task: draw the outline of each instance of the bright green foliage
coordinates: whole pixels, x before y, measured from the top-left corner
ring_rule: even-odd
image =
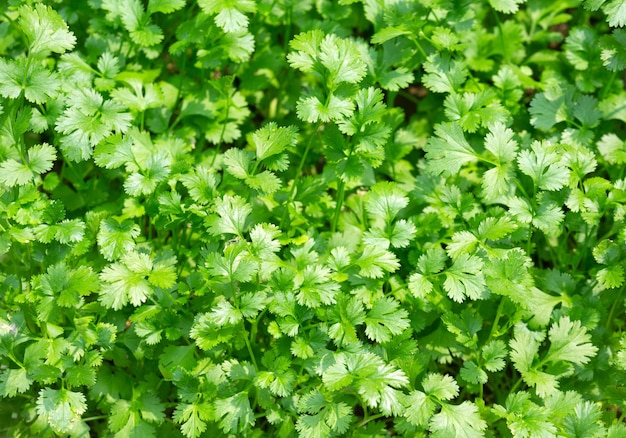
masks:
[[[624,71],[626,67],[626,7],[619,0],[431,0],[427,1],[293,0],[10,0],[2,3],[0,18],[0,432],[2,436],[223,437],[626,437],[626,351],[624,291],[626,283],[626,156]]]

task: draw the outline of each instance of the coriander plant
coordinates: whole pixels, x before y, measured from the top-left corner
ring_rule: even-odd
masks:
[[[626,5],[619,0],[0,0],[0,436],[224,437],[626,437],[626,104]]]

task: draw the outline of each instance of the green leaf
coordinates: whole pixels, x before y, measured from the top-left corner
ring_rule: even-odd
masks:
[[[339,284],[331,280],[331,274],[330,269],[317,265],[307,266],[302,271],[297,273],[294,279],[294,290],[297,291],[296,295],[298,303],[307,307],[314,308],[318,307],[323,304],[331,304],[335,303],[335,296],[340,288]]]
[[[149,14],[152,14],[156,12],[160,12],[166,14],[168,14],[180,9],[181,9],[185,6],[186,0],[149,0],[147,9]]]
[[[443,285],[449,297],[456,302],[463,302],[466,297],[474,300],[486,298],[487,294],[484,276],[482,272],[483,262],[479,257],[469,255],[463,252],[454,262],[451,267],[444,271],[446,278]]]
[[[544,142],[534,141],[531,145],[531,150],[524,150],[519,153],[518,160],[518,164],[521,171],[532,178],[533,181],[539,189],[548,190],[558,190],[568,183],[569,179],[569,171],[561,162],[561,158],[554,148]]]
[[[497,11],[503,13],[512,14],[517,12],[519,8],[519,5],[524,4],[527,0],[489,0],[490,5]]]
[[[366,245],[358,259],[356,259],[355,264],[360,267],[360,274],[368,278],[380,278],[384,276],[385,272],[393,272],[401,266],[395,254],[383,248],[370,245]]]
[[[297,114],[300,119],[309,123],[337,121],[349,116],[354,109],[354,104],[348,99],[340,98],[331,93],[324,104],[315,96],[311,96],[304,98],[300,98],[297,103]]]
[[[224,0],[199,0],[198,4],[204,12],[210,15],[215,15],[215,23],[227,33],[236,33],[246,31],[248,26],[248,18],[244,13],[254,13],[256,10],[256,3],[252,0],[240,0],[236,1]]]
[[[224,195],[223,197],[215,200],[215,210],[216,214],[209,217],[205,221],[209,228],[209,232],[214,235],[228,234],[241,235],[246,227],[248,215],[252,212],[252,208],[248,205],[244,199],[239,196]]]
[[[424,393],[415,389],[409,395],[405,396],[403,404],[404,404],[405,408],[403,415],[407,420],[410,423],[417,426],[425,427],[435,411],[437,404]]]
[[[30,388],[33,382],[32,378],[29,377],[26,369],[22,368],[15,369],[6,369],[0,376],[0,393],[5,397],[15,397],[18,393],[23,394]]]
[[[427,166],[428,170],[437,175],[442,174],[445,176],[457,174],[463,165],[468,163],[477,161],[477,155],[465,138],[462,129],[458,124],[448,123],[442,123],[435,126],[435,137],[431,137],[424,148],[428,161]]]
[[[291,146],[295,146],[297,141],[297,128],[293,126],[285,127],[278,127],[276,123],[271,122],[253,133],[249,141],[256,151],[257,160],[261,161],[271,156],[282,153],[285,149]]]
[[[490,342],[483,347],[481,354],[484,362],[483,363],[484,368],[491,372],[501,371],[506,365],[505,359],[508,354],[505,343],[499,340],[495,340]]]
[[[610,164],[622,164],[626,163],[626,143],[613,133],[604,134],[597,144],[598,149],[603,158]]]
[[[46,143],[33,146],[29,149],[27,155],[29,161],[25,164],[12,159],[4,162],[0,165],[0,182],[10,187],[17,185],[25,185],[31,182],[35,178],[51,169],[56,158],[56,150],[51,146]]]
[[[144,7],[139,0],[128,0],[121,10],[121,18],[125,28],[127,29],[133,42],[141,46],[148,47],[153,46],[160,43],[164,37],[161,29],[157,26],[151,23],[149,16],[144,9]]]
[[[382,343],[390,341],[394,335],[399,335],[409,327],[408,313],[404,309],[400,308],[399,303],[391,297],[387,297],[375,301],[371,309],[367,314],[364,320],[366,327],[365,332],[368,338],[374,341]]]
[[[152,295],[155,287],[171,287],[176,280],[175,264],[177,260],[166,252],[153,260],[146,254],[132,251],[123,255],[120,261],[105,267],[100,274],[100,278],[103,283],[100,293],[100,300],[105,307],[119,310],[130,302],[136,308],[146,301],[147,297]]]
[[[465,361],[460,371],[460,377],[466,381],[473,384],[478,384],[483,385],[488,381],[488,377],[486,373],[482,368],[478,367],[474,361]]]
[[[429,423],[429,427],[433,437],[443,438],[446,437],[475,438],[480,438],[485,436],[484,431],[487,427],[487,423],[479,416],[478,409],[475,404],[469,401],[465,401],[459,405],[443,404],[439,413],[433,415]]]
[[[429,373],[422,381],[422,386],[426,394],[430,397],[434,397],[437,401],[441,402],[450,400],[456,397],[459,393],[459,388],[453,377],[436,373]]]
[[[40,3],[36,3],[33,7],[29,5],[24,5],[19,8],[19,26],[26,36],[29,42],[29,50],[32,54],[41,55],[45,55],[49,52],[62,53],[73,48],[76,42],[76,38],[68,29],[67,25],[56,11],[50,7]]]
[[[429,90],[439,93],[454,93],[461,88],[468,75],[468,71],[464,62],[453,59],[450,55],[446,54],[432,53],[423,65],[424,69],[427,73],[423,76],[423,83]]]
[[[291,67],[298,69],[304,72],[312,72],[316,64],[318,49],[324,37],[324,33],[320,29],[316,29],[307,32],[298,34],[291,40],[289,44],[294,51],[287,54],[287,59]]]
[[[404,193],[395,183],[389,182],[382,182],[372,186],[367,196],[365,203],[365,207],[367,211],[371,216],[373,220],[379,218],[383,219],[383,223],[391,222],[401,210],[407,206],[409,201]]]
[[[75,423],[80,420],[80,416],[86,411],[87,407],[85,395],[79,392],[75,392],[64,389],[56,390],[50,388],[40,389],[37,401],[37,413],[42,416],[54,431],[60,434],[64,434],[73,428]]]
[[[587,401],[577,404],[572,413],[566,417],[563,423],[565,432],[571,436],[588,436],[592,437],[607,436],[607,431],[602,421],[602,410],[597,404],[591,401]]]
[[[134,249],[135,245],[135,240],[140,234],[140,229],[137,224],[130,220],[125,220],[121,222],[113,218],[106,218],[101,221],[97,237],[100,252],[107,260],[111,261],[116,260]]]
[[[511,359],[516,369],[524,376],[532,367],[533,363],[537,357],[540,345],[546,335],[541,332],[534,332],[529,330],[525,324],[521,323],[517,323],[514,327],[514,335],[509,343]]]
[[[207,428],[206,421],[212,419],[213,410],[210,405],[206,403],[188,404],[181,403],[177,405],[173,415],[173,418],[176,423],[181,424],[181,432],[188,438],[198,438]]]
[[[517,392],[509,394],[506,400],[505,408],[499,405],[495,406],[494,411],[499,417],[507,419],[507,423],[509,430],[522,436],[539,436],[552,437],[556,436],[557,429],[551,421],[550,412],[541,406],[539,406],[530,400],[530,394],[527,392]]]
[[[327,79],[329,89],[334,90],[341,82],[354,83],[358,83],[364,78],[367,72],[367,67],[355,43],[351,40],[339,38],[333,34],[328,34],[322,40],[319,47],[319,53],[318,57],[321,64],[328,69],[330,75]]]
[[[562,316],[550,329],[548,335],[550,342],[550,348],[544,360],[545,362],[567,361],[578,365],[582,365],[588,363],[590,359],[596,355],[598,348],[591,343],[591,337],[587,332],[586,328],[581,326],[580,321],[571,321],[568,316]]]
[[[604,12],[607,16],[607,20],[610,26],[617,27],[622,27],[626,25],[626,4],[618,0],[609,1],[602,7]]]
[[[245,431],[255,424],[255,420],[254,413],[251,408],[247,392],[240,392],[232,396],[224,399],[217,399],[214,404],[216,417],[219,419],[220,428],[226,433],[240,433]]]

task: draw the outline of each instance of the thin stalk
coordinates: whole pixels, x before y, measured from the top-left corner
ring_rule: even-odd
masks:
[[[221,148],[223,141],[228,121],[229,113],[232,100],[234,93],[229,95],[227,100],[224,119],[223,120],[223,124],[218,143],[216,146],[216,149],[212,159],[210,168],[214,166],[216,158]]]
[[[254,367],[255,367],[255,370],[259,370],[257,363],[251,344],[249,337],[250,333],[246,330],[245,329],[245,324],[244,327],[244,331],[248,332],[245,334],[244,339],[246,346],[247,350],[249,354]]]
[[[331,231],[334,233],[336,231],[341,211],[343,207],[344,196],[345,188],[345,183],[343,179],[339,179],[338,185],[337,194],[336,206],[332,223],[331,227]]]
[[[318,122],[314,128],[314,135],[310,136],[297,169],[296,173],[294,177],[283,215],[281,219],[281,229],[284,229],[285,227],[288,214],[288,206],[294,201],[296,188],[299,181],[301,177],[305,162],[312,146],[313,141],[317,136],[318,131],[320,123]]]
[[[492,339],[494,335],[497,330],[499,322],[500,317],[501,318],[504,302],[504,298],[501,298],[496,312],[496,315],[493,322],[489,335],[487,342]]]
[[[605,328],[607,332],[610,332],[610,327],[611,329],[613,319],[618,305],[621,304],[622,300],[621,297],[624,290],[625,285],[621,285],[623,286],[621,287],[616,295],[608,315],[606,325],[605,323]]]

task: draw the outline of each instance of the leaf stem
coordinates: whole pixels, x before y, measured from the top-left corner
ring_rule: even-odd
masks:
[[[296,188],[299,181],[301,177],[305,162],[312,146],[313,141],[317,136],[320,124],[318,121],[315,126],[313,135],[310,136],[308,141],[306,145],[299,164],[295,174],[289,194],[281,220],[281,229],[285,229],[289,208],[289,204],[293,202],[295,198]]]
[[[358,429],[363,427],[368,423],[382,417],[385,417],[385,415],[381,413],[378,413],[365,418],[360,422],[357,424],[356,428]]]
[[[619,291],[615,295],[614,300],[609,312],[605,326],[606,332],[610,332],[614,315],[618,305],[621,304],[622,300],[621,297],[625,287],[626,287],[626,283],[620,287]]]
[[[334,233],[337,229],[338,222],[343,205],[345,188],[345,183],[343,179],[339,179],[338,183],[337,194],[336,206],[332,223],[331,227],[331,231]]]
[[[249,353],[252,363],[255,368],[256,371],[260,370],[259,369],[254,352],[253,351],[252,346],[250,340],[250,335],[251,333],[245,329],[245,322],[242,321],[243,328],[245,332],[244,339],[248,353]]]
[[[494,335],[498,328],[499,320],[501,317],[504,303],[505,299],[504,297],[501,297],[499,304],[497,308],[496,315],[493,322],[488,338],[486,342],[487,344],[494,336]]]

